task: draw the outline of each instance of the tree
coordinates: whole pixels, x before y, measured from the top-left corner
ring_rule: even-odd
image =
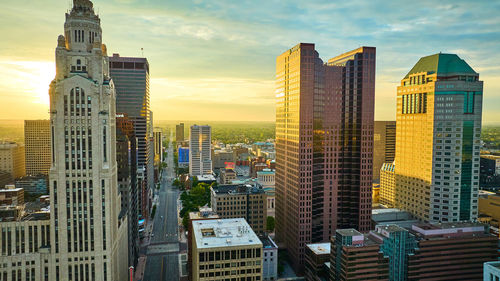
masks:
[[[267,231],[271,233],[274,232],[275,226],[275,218],[271,216],[268,216],[266,222],[266,227]]]

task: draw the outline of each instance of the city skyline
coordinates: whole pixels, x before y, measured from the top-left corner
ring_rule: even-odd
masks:
[[[154,62],[151,68],[151,109],[156,112],[155,120],[201,120],[209,116],[211,120],[262,121],[274,121],[275,111],[274,81],[275,57],[298,42],[314,42],[323,58],[363,45],[374,46],[378,49],[375,113],[375,120],[395,120],[396,87],[407,71],[422,56],[441,52],[455,53],[472,65],[485,83],[484,93],[486,100],[483,118],[485,125],[500,119],[500,112],[494,112],[500,104],[500,97],[494,94],[500,90],[500,68],[495,63],[500,57],[496,52],[500,36],[499,20],[495,15],[500,9],[500,3],[488,3],[486,8],[480,3],[448,2],[438,5],[429,1],[422,2],[414,9],[409,8],[410,2],[359,2],[331,4],[317,2],[303,3],[270,1],[255,5],[242,3],[235,5],[227,1],[163,3],[156,1],[109,1],[101,0],[94,3],[97,9],[103,12],[103,28],[107,36],[109,56],[117,52],[125,56],[141,56],[144,47],[144,56]],[[52,35],[62,33],[57,28],[69,6],[53,0],[40,3],[25,3],[8,0],[4,10],[0,12],[4,42],[0,48],[0,71],[3,87],[0,92],[4,106],[0,119],[48,119],[48,86],[55,72],[53,48],[58,44]],[[387,13],[388,10],[406,13]],[[121,23],[129,23],[125,29]],[[30,42],[38,42],[34,47]],[[131,34],[135,40],[129,40]]]

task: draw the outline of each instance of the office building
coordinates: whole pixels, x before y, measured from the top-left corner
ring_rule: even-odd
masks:
[[[380,237],[382,239],[380,247],[381,252],[387,257],[389,258],[389,280],[394,281],[403,281],[407,280],[408,270],[409,256],[413,255],[417,246],[416,238],[408,230],[396,225],[388,225],[386,226],[379,226],[376,228],[376,232]]]
[[[335,281],[364,280],[384,280],[389,281],[389,258],[380,251],[380,242],[369,235],[365,235],[354,229],[338,229],[335,236],[332,236],[331,241],[330,272],[330,280]]]
[[[219,177],[220,179],[220,183],[225,185],[226,184],[231,184],[233,180],[236,180],[236,172],[232,169],[228,169],[222,168],[224,169],[220,169],[220,173]]]
[[[176,142],[179,143],[183,142],[185,140],[184,133],[184,123],[179,123],[181,124],[176,125]]]
[[[137,141],[135,136],[134,123],[128,118],[126,114],[118,114],[116,118],[116,150],[117,168],[118,186],[121,198],[121,212],[126,212],[128,219],[128,242],[129,266],[136,266],[139,255],[139,225],[138,225],[140,209],[140,193],[138,189],[137,176]]]
[[[208,126],[202,126],[194,125],[190,127],[189,155],[189,173],[191,176],[208,175],[212,175],[211,143],[211,127],[207,125]]]
[[[484,263],[484,270],[483,277],[483,281],[500,281],[500,261],[493,262],[492,260],[492,262],[488,262]]]
[[[245,185],[220,185],[211,187],[211,208],[222,218],[245,218],[248,223],[256,234],[264,234],[266,230],[267,206],[266,194],[263,189],[249,185]]]
[[[493,226],[498,228],[500,225],[500,193],[491,193],[487,194],[480,194],[479,199],[478,197],[479,203],[478,201],[479,217],[481,219],[488,218],[488,223]]]
[[[121,215],[117,183],[116,151],[115,90],[110,75],[106,47],[102,42],[102,33],[99,16],[94,13],[93,4],[88,0],[74,0],[72,9],[67,13],[64,28],[64,35],[59,36],[56,51],[56,75],[50,86],[51,158],[51,166],[49,174],[50,210],[50,254],[48,272],[48,280],[125,280],[128,272],[127,255],[127,216]],[[43,280],[41,276],[35,280]]]
[[[25,146],[14,142],[10,142],[0,141],[0,171],[6,172],[10,174],[13,179],[18,178],[26,175],[25,170]]]
[[[480,155],[480,189],[487,190],[491,190],[495,191],[500,190],[500,155]]]
[[[295,270],[302,271],[306,244],[324,242],[328,241],[337,228],[355,228],[366,232],[370,227],[372,175],[374,98],[375,80],[375,47],[362,47],[331,59],[325,64],[319,57],[314,44],[301,43],[277,57],[276,65],[276,195],[276,237],[279,243],[285,243]]]
[[[226,168],[232,164],[230,163],[235,163],[235,156],[232,150],[221,149],[219,150],[214,150],[212,155],[213,169],[216,170]]]
[[[19,178],[15,180],[15,186],[23,189],[27,192],[31,194],[48,194],[48,177],[47,175],[39,174],[40,175],[32,176],[27,176]]]
[[[161,163],[162,162],[164,161],[163,156],[163,144],[162,131],[160,130],[156,130],[158,131],[154,131],[154,140],[155,148],[154,153],[155,151],[155,162],[157,158],[158,159],[157,161]]]
[[[189,167],[189,158],[190,160],[189,153],[189,147],[179,147],[178,152],[178,167],[182,168],[186,168]]]
[[[270,236],[259,236],[260,239],[263,245],[263,263],[262,261],[263,267],[263,279],[261,280],[267,281],[278,280],[278,273],[277,269],[278,265],[278,247],[275,243]]]
[[[145,206],[144,211],[140,211],[142,216],[147,217],[149,212],[149,191],[154,189],[154,170],[154,154],[151,158],[151,150],[155,150],[151,143],[151,138],[153,134],[153,128],[151,122],[152,118],[150,108],[149,62],[146,58],[130,57],[121,57],[118,53],[109,58],[110,75],[114,83],[116,91],[116,112],[120,114],[125,114],[134,123],[135,136],[137,139],[137,164],[138,168],[144,171],[143,181],[145,190],[141,190],[145,197],[141,197],[141,204]]]
[[[412,281],[449,280],[482,280],[483,274],[483,265],[485,262],[498,260],[498,236],[488,233],[488,228],[483,225],[471,223],[444,223],[442,224],[417,224],[412,226],[411,232],[416,238],[418,242],[417,247],[412,255],[408,256],[408,273],[407,280]]]
[[[331,243],[316,243],[314,244],[306,244],[305,265],[305,276],[306,281],[318,281],[329,280],[329,269],[330,259],[330,255]]]
[[[213,212],[211,208],[206,206],[202,206],[204,207],[200,207],[198,212],[189,212],[189,219],[187,229],[188,256],[187,268],[188,274],[188,280],[193,280],[192,264],[193,248],[191,246],[193,242],[193,221],[202,220],[219,219],[219,216],[214,212]]]
[[[50,141],[50,120],[25,120],[24,123],[25,153],[25,166],[27,175],[37,175],[42,174],[47,175],[50,168],[51,162],[50,156],[51,152]]]
[[[16,186],[12,185],[6,185],[4,189],[0,189],[0,205],[20,206],[24,205],[24,189],[20,188],[16,188]]]
[[[394,162],[390,163],[384,163],[381,168],[380,171],[379,199],[380,203],[384,205],[389,208],[394,208],[396,204],[395,203],[396,199],[395,182],[395,163]]]
[[[262,243],[258,237],[243,218],[238,218],[234,219],[224,219],[198,220],[192,222],[193,232],[193,238],[190,247],[192,247],[192,281],[215,280],[222,279],[255,281],[262,280],[263,264],[262,266],[263,247]]]
[[[373,181],[377,183],[380,178],[380,169],[384,163],[393,163],[395,156],[396,132],[396,121],[375,121],[374,124],[373,149]]]
[[[456,55],[439,53],[421,58],[402,80],[397,90],[397,114],[395,172],[396,178],[396,207],[410,211],[421,220],[439,222],[467,221],[477,219],[477,198],[479,186],[479,160],[481,125],[483,81],[479,81],[479,75],[466,62]]]
[[[5,171],[1,171],[0,169],[0,187],[3,186],[14,183],[14,180],[11,174],[11,173]]]

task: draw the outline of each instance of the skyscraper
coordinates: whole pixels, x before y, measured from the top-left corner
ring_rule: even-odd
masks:
[[[176,141],[177,143],[185,141],[184,140],[184,123],[179,123],[181,124],[176,125]]]
[[[395,173],[396,179],[396,207],[407,210],[419,218],[426,221],[446,222],[471,220],[477,217],[477,200],[479,184],[480,143],[483,83],[476,72],[463,60],[456,55],[439,53],[421,58],[403,79],[397,90],[397,112]]]
[[[190,127],[189,157],[189,173],[191,176],[208,175],[212,174],[211,146],[211,127],[207,125],[203,126],[194,125]]]
[[[25,152],[26,174],[31,175],[35,175],[42,174],[47,175],[50,168],[51,162],[50,156],[51,152],[50,141],[50,120],[25,120],[24,123]]]
[[[120,205],[117,184],[115,102],[115,89],[109,74],[109,62],[106,52],[106,47],[102,42],[102,31],[100,25],[100,18],[94,13],[92,1],[87,0],[74,0],[72,9],[66,15],[64,34],[59,36],[56,51],[56,75],[50,86],[51,157],[52,163],[49,174],[51,215],[50,220],[50,257],[49,280],[125,280],[127,275],[127,246],[127,216],[120,216]]]
[[[147,171],[154,169],[150,151],[154,149],[151,145],[151,138],[153,131],[150,121],[152,117],[150,111],[149,64],[146,58],[128,57],[121,57],[118,53],[109,58],[110,64],[110,75],[114,82],[116,90],[116,112],[127,114],[128,118],[133,122],[137,143],[138,155],[137,159],[138,163],[138,168],[145,171],[144,181],[146,190],[142,192],[149,195],[149,189],[154,187],[154,171]],[[148,202],[150,198],[142,198],[140,199],[145,200],[145,206],[149,206]],[[146,217],[148,215],[143,213],[141,214]]]
[[[373,149],[374,147],[373,156],[373,181],[376,182],[380,179],[380,170],[384,163],[391,163],[394,161],[395,153],[396,131],[396,121],[374,121],[374,142]]]
[[[128,220],[128,237],[129,259],[129,266],[136,266],[139,255],[139,238],[138,215],[140,211],[139,197],[140,193],[138,190],[137,179],[137,144],[133,122],[125,115],[117,115],[116,122],[117,133],[116,138],[117,139],[116,146],[118,177],[118,184],[121,197],[121,211],[127,212]]]
[[[372,156],[375,71],[375,47],[362,47],[331,59],[325,65],[315,50],[314,44],[301,43],[277,57],[276,76],[276,95],[277,101],[276,118],[276,232],[278,240],[286,244],[296,269],[301,270],[303,265],[305,245],[310,243],[327,242],[337,228],[356,228],[361,231],[369,231],[371,211]]]

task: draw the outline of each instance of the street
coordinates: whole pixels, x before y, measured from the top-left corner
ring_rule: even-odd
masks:
[[[158,198],[151,239],[146,253],[147,257],[143,280],[148,281],[179,280],[179,250],[178,227],[178,217],[177,200],[180,192],[170,184],[175,177],[173,157],[172,136],[170,136],[166,161],[167,165],[163,172]]]

